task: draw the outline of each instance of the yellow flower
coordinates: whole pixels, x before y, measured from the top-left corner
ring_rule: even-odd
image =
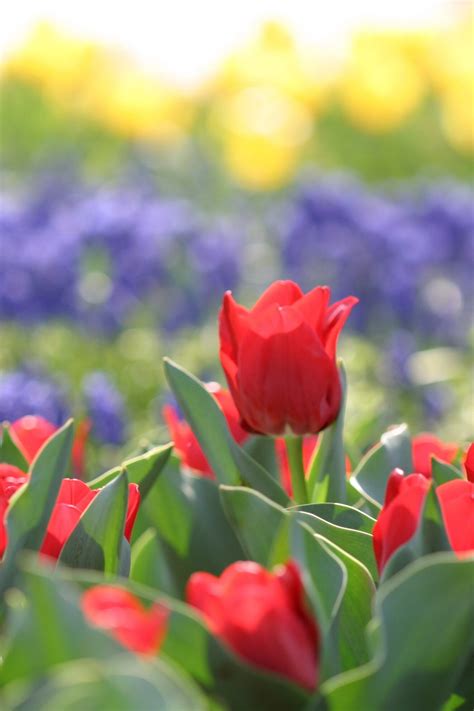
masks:
[[[341,78],[340,87],[340,97],[341,103],[347,114],[355,124],[370,132],[386,132],[395,129],[417,108],[424,95],[425,83],[419,64],[413,60],[413,46],[411,53],[407,51],[399,37],[394,41],[395,36],[378,33],[360,35],[356,37],[348,64]]]
[[[222,100],[215,105],[212,120],[214,129],[222,144],[224,162],[234,177],[244,186],[255,189],[265,189],[278,187],[286,182],[294,172],[301,150],[311,135],[312,127],[312,114],[305,106],[276,90],[265,86],[244,89]]]
[[[162,82],[139,71],[128,63],[109,62],[109,65],[96,75],[88,89],[88,109],[90,114],[113,131],[130,138],[148,139],[166,142],[181,138],[188,127],[192,116],[192,106],[181,94]]]
[[[75,100],[78,94],[88,83],[102,57],[102,50],[91,42],[80,40],[60,32],[48,23],[40,23],[35,28],[23,46],[12,54],[6,63],[5,74],[30,82],[38,86],[49,95],[58,100],[64,101]]]

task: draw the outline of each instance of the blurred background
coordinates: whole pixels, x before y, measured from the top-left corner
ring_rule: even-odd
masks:
[[[389,5],[371,1],[319,3],[312,0],[248,0],[232,5],[215,1],[159,3],[67,3],[56,0],[16,0],[0,22],[0,419],[13,420],[25,414],[40,414],[59,424],[70,414],[91,420],[90,470],[101,469],[143,438],[166,439],[160,410],[167,398],[160,358],[168,354],[203,378],[222,380],[217,357],[217,312],[223,292],[229,288],[248,306],[274,278],[293,278],[306,290],[318,283],[330,284],[335,299],[352,293],[360,298],[340,346],[350,380],[348,434],[361,450],[373,442],[390,422],[407,420],[415,433],[429,429],[458,443],[473,437],[472,402],[474,215],[472,186],[474,143],[474,9],[471,2],[404,0]]]

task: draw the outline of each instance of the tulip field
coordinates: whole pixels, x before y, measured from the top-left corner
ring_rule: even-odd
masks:
[[[473,114],[472,16],[462,15],[442,29],[359,31],[343,59],[332,67],[274,21],[229,53],[210,78],[189,90],[143,72],[134,61],[91,39],[43,22],[2,60],[0,78],[0,709],[9,711],[471,711],[474,706],[474,386],[472,371],[474,304]]]

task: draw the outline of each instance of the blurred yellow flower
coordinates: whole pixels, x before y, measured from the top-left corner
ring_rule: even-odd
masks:
[[[148,139],[168,142],[181,138],[189,126],[192,116],[191,102],[178,92],[158,80],[139,71],[128,63],[117,62],[111,62],[95,76],[89,87],[87,96],[89,113],[111,130],[129,138]]]
[[[461,22],[449,30],[441,33],[434,44],[430,57],[430,63],[429,67],[434,88],[438,92],[441,105],[442,126],[450,143],[460,151],[474,151],[474,14],[470,14]]]
[[[269,86],[311,107],[314,111],[319,109],[325,104],[330,84],[330,78],[328,69],[314,52],[297,46],[290,34],[281,24],[270,22],[265,24],[255,39],[226,59],[223,63],[217,77],[214,88],[218,92],[233,92],[246,87],[257,86]]]
[[[260,189],[275,188],[287,181],[293,173],[302,147],[311,136],[312,128],[312,115],[308,108],[299,102],[273,88],[262,86],[243,89],[230,97],[224,98],[215,105],[212,119],[214,128],[222,143],[224,162],[236,179],[247,187]]]
[[[12,54],[7,61],[4,71],[6,76],[12,76],[32,83],[38,86],[50,96],[59,101],[76,101],[81,90],[85,88],[96,70],[97,64],[102,61],[103,50],[92,42],[80,40],[59,31],[51,25],[43,22],[37,25],[27,39],[24,45]]]
[[[403,43],[399,35],[382,33],[366,33],[356,36],[349,60],[340,80],[340,97],[341,103],[350,119],[357,125],[370,132],[387,132],[396,128],[418,107],[425,93],[425,83],[420,64],[420,38],[410,44],[408,35]]]

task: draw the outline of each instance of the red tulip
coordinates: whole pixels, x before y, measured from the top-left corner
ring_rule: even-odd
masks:
[[[411,474],[405,477],[402,471],[397,469],[389,476],[384,504],[373,530],[373,544],[379,572],[381,572],[389,559],[398,548],[410,540],[417,530],[427,492],[432,485],[432,480],[421,474]],[[456,479],[438,486],[436,490],[449,542],[454,552],[461,553],[474,550],[474,484],[466,480]]]
[[[62,482],[56,502],[48,524],[46,534],[40,550],[42,554],[55,559],[59,558],[62,549],[70,535],[78,523],[81,517],[91,502],[98,494],[100,489],[92,490],[81,480],[64,478]],[[128,506],[124,534],[129,541],[140,502],[140,494],[137,484],[129,484]]]
[[[165,636],[168,613],[165,607],[157,603],[146,609],[134,595],[122,589],[107,585],[99,585],[88,589],[82,596],[81,605],[85,618],[92,624],[105,630],[129,650],[146,655],[154,655],[158,651]]]
[[[471,443],[465,455],[463,463],[466,474],[468,481],[474,483],[474,443]]]
[[[7,532],[5,522],[10,499],[13,495],[23,484],[27,482],[28,477],[25,473],[15,466],[5,463],[1,463],[0,466],[0,558],[2,557],[7,545]]]
[[[329,306],[330,291],[328,287],[317,287],[305,296],[297,284],[290,281],[277,281],[266,290],[252,309],[248,310],[235,302],[230,292],[225,294],[220,315],[220,360],[241,419],[242,426],[249,431],[262,434],[279,435],[291,432],[295,434],[316,434],[335,420],[339,411],[341,399],[341,385],[335,357],[338,337],[351,310],[358,300],[352,296]]]
[[[42,417],[29,415],[18,419],[10,425],[9,431],[12,438],[29,464],[33,461],[37,453],[49,438],[57,431],[57,427]],[[71,457],[74,471],[78,475],[82,475],[83,471],[85,443],[91,426],[87,420],[79,423],[73,445]]]
[[[443,462],[450,463],[455,459],[459,446],[454,443],[445,443],[430,433],[421,433],[413,438],[412,443],[413,469],[415,472],[420,473],[431,479],[432,457],[434,456]]]
[[[297,567],[291,562],[271,573],[255,562],[243,561],[231,564],[219,577],[203,572],[194,573],[189,579],[186,591],[187,602],[198,609],[204,616],[212,632],[219,637],[239,656],[256,666],[283,676],[310,690],[316,687],[318,678],[319,658],[319,634],[316,624],[305,608],[303,588]]]
[[[215,478],[209,463],[197,439],[188,423],[180,418],[176,408],[167,404],[163,409],[163,415],[173,440],[175,449],[179,454],[184,465],[206,477]],[[241,428],[239,422],[239,414],[230,393],[217,383],[212,382],[206,384],[206,388],[216,399],[225,417],[231,433],[235,440],[240,444],[248,437],[248,433]]]
[[[422,508],[427,493],[430,487],[430,482],[424,475],[416,473],[405,477],[401,469],[395,469],[391,474],[388,481],[383,508],[379,515],[373,530],[373,541],[374,551],[379,571],[381,572],[388,560],[396,550],[407,542],[415,533]]]
[[[446,530],[451,547],[457,553],[465,553],[474,551],[474,482],[459,479],[454,479],[439,486],[436,491],[441,508]]]

